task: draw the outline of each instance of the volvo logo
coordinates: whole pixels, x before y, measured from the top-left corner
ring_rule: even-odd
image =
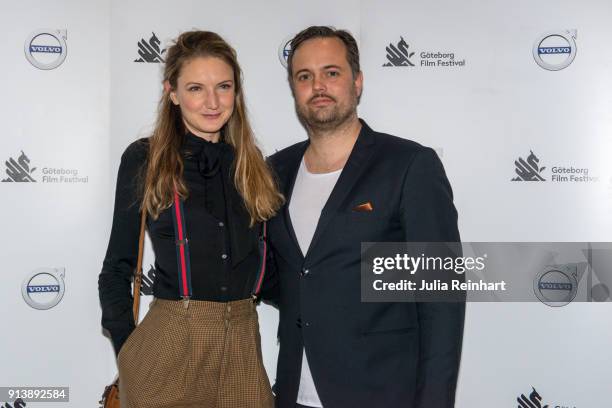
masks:
[[[534,43],[532,51],[534,59],[539,66],[547,70],[556,71],[561,70],[569,66],[573,61],[576,55],[577,50],[575,41],[577,36],[577,30],[560,30],[558,31],[550,31],[539,36]]]
[[[536,276],[533,283],[534,292],[537,298],[543,303],[549,306],[556,307],[564,306],[573,301],[577,293],[578,285],[578,273],[576,264],[568,264],[566,265],[561,265],[547,266],[540,272]]]
[[[278,49],[278,56],[279,60],[283,66],[283,67],[287,68],[288,66],[288,62],[287,64],[288,57],[291,51],[291,45],[290,47],[291,40],[295,37],[292,35],[287,37],[281,42],[281,43]]]
[[[28,275],[24,280],[22,286],[22,295],[26,303],[34,309],[43,310],[49,309],[57,305],[61,300],[65,291],[64,279],[65,275],[65,268],[38,268]]]
[[[35,67],[42,70],[51,70],[56,68],[64,62],[67,54],[67,47],[66,43],[67,35],[67,30],[42,29],[32,32],[27,38],[24,45],[25,55],[28,61]]]

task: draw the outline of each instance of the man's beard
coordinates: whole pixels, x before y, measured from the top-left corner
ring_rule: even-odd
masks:
[[[295,106],[297,115],[301,123],[307,130],[320,131],[331,131],[336,129],[347,121],[352,116],[356,113],[357,102],[357,98],[354,88],[351,93],[351,97],[347,105],[337,105],[337,100],[329,95],[323,93],[315,95],[311,98],[305,106],[299,106],[296,101]],[[330,99],[336,103],[325,108],[321,109],[312,109],[309,102],[318,97],[325,97]]]

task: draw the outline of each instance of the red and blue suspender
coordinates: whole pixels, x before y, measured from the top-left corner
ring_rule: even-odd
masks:
[[[188,241],[187,237],[183,203],[176,191],[174,192],[174,204],[172,210],[175,234],[179,285],[179,291],[181,299],[186,302],[185,304],[186,308],[192,295],[190,259]]]
[[[176,241],[176,249],[180,297],[185,303],[185,307],[188,307],[189,300],[192,296],[191,273],[190,259],[185,217],[183,203],[179,196],[178,192],[175,192],[172,210]],[[259,239],[258,246],[260,258],[260,263],[251,295],[255,300],[261,290],[265,274],[267,253],[267,222],[262,223],[262,233]]]

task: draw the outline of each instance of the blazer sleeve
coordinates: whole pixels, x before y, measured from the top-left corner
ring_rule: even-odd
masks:
[[[460,362],[465,310],[465,302],[425,302],[417,304],[419,327],[419,348],[416,402],[415,406],[419,408],[448,408],[454,406],[456,386]],[[416,152],[403,182],[400,212],[406,242],[459,242],[460,238],[457,223],[457,212],[453,204],[452,191],[441,162],[433,149],[423,148]]]
[[[266,260],[266,269],[260,294],[260,298],[266,302],[278,308],[280,293],[280,284],[274,251],[268,238]]]
[[[267,235],[266,240],[267,244],[266,263],[266,271],[260,295],[261,299],[277,308],[279,303],[280,293],[280,288],[279,273],[276,261],[275,250],[271,244],[271,241]],[[274,156],[268,156],[266,159],[266,163],[275,181],[277,188],[279,188],[279,183],[274,160]],[[285,203],[283,204],[275,216],[279,216]],[[269,236],[270,230],[268,227],[267,233]]]
[[[109,331],[116,355],[118,354],[122,345],[135,327],[132,310],[133,298],[131,292],[131,282],[137,262],[141,212],[140,213],[141,196],[138,192],[140,170],[146,159],[146,149],[142,140],[130,144],[122,156],[117,180],[112,228],[108,246],[98,281],[99,297],[102,309],[102,326]]]

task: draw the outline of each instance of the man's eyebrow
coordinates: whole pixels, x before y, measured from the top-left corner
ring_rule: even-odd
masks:
[[[321,68],[325,70],[330,69],[337,69],[342,70],[342,67],[334,64],[328,64],[330,65],[326,65]],[[296,71],[294,75],[297,75],[302,72],[310,72],[310,70],[306,68],[304,68],[297,71]]]
[[[311,71],[305,68],[302,68],[304,69],[300,69],[299,71],[296,71],[294,75],[297,75],[303,72],[309,72]]]

